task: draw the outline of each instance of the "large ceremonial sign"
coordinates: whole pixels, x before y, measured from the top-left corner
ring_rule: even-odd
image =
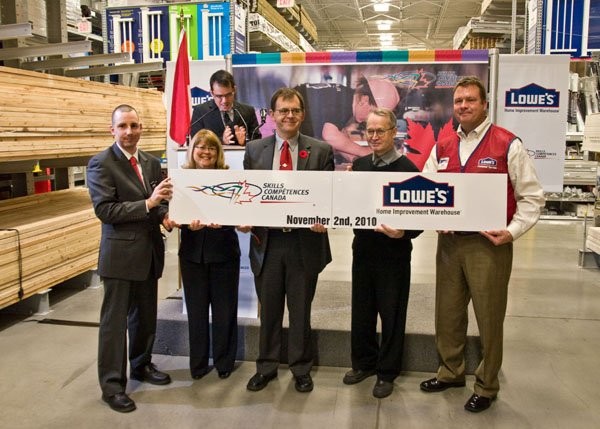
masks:
[[[331,228],[353,228],[372,229],[382,224],[396,228],[474,231],[502,229],[506,228],[506,174],[476,174],[344,172],[245,170],[199,170],[173,169],[168,171],[174,186],[173,198],[170,204],[170,218],[181,224],[186,224],[195,219],[207,223],[280,227],[308,227],[317,222]]]

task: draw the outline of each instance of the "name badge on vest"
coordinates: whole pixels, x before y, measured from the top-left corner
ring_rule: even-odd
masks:
[[[446,170],[448,166],[449,160],[448,156],[444,158],[441,158],[438,163],[438,171],[442,170]]]

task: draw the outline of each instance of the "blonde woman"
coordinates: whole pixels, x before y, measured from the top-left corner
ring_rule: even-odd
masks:
[[[202,220],[194,220],[188,225],[181,225],[181,242],[179,250],[179,258],[189,325],[190,357],[191,378],[200,379],[212,369],[208,366],[210,338],[212,336],[212,349],[213,363],[217,370],[220,378],[228,378],[233,369],[237,347],[237,314],[240,254],[238,238],[234,227],[202,223]],[[224,152],[219,138],[211,130],[203,129],[198,132],[191,141],[183,168],[218,169],[227,169],[224,158]],[[212,335],[209,335],[209,306],[212,311]]]

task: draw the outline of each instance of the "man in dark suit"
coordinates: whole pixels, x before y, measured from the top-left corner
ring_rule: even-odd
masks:
[[[247,384],[247,389],[253,391],[262,390],[277,374],[281,350],[282,323],[286,296],[289,314],[288,347],[288,364],[295,378],[295,388],[300,392],[309,392],[314,388],[310,372],[313,362],[310,319],[311,305],[315,292],[318,275],[332,259],[326,229],[322,224],[315,224],[309,229],[272,228],[254,227],[250,250],[250,259],[260,306],[260,328],[259,355],[257,361],[257,372]],[[299,130],[305,115],[303,98],[297,90],[282,87],[271,97],[270,114],[276,126],[276,135],[250,142],[246,148],[244,163],[244,169],[271,170],[334,170],[333,150],[329,144],[301,134]]]
[[[236,85],[232,74],[224,70],[219,70],[210,77],[210,91],[213,99],[194,107],[191,125],[191,134],[192,138],[200,129],[208,129],[218,135],[224,145],[245,145],[247,141],[261,137],[259,126],[254,108],[252,106],[235,101]]]
[[[169,375],[157,370],[150,360],[155,336],[157,309],[157,280],[161,277],[164,264],[164,245],[160,227],[161,223],[169,230],[172,226],[167,215],[167,207],[161,203],[172,198],[172,186],[168,178],[162,181],[160,160],[136,148],[142,132],[142,125],[135,109],[127,105],[120,105],[113,111],[111,131],[116,141],[113,145],[91,159],[87,168],[87,181],[95,213],[102,223],[102,230],[98,266],[98,274],[103,278],[104,294],[100,317],[98,363],[98,371],[103,400],[115,411],[128,412],[136,408],[135,404],[125,392],[127,380],[126,372],[127,362],[127,330],[129,335],[130,378],[160,385],[171,383]]]

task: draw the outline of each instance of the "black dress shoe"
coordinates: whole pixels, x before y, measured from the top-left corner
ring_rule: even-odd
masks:
[[[299,392],[303,392],[303,393],[312,391],[314,386],[312,379],[310,375],[311,374],[307,374],[303,375],[295,376],[295,389]]]
[[[420,384],[420,390],[427,392],[440,392],[445,390],[449,388],[462,387],[466,386],[464,381],[460,382],[445,382],[441,381],[436,378],[433,378],[428,380],[424,381]]]
[[[277,373],[276,372],[266,375],[261,374],[257,373],[250,379],[247,385],[247,390],[254,391],[259,391],[263,389],[267,386],[270,381],[277,377]]]
[[[156,369],[155,364],[149,363],[137,369],[131,373],[131,378],[139,381],[146,382],[156,385],[165,385],[171,383],[171,380],[169,375]]]
[[[489,408],[492,402],[495,398],[484,397],[474,393],[467,402],[464,406],[465,410],[476,413],[483,411]]]
[[[374,397],[381,399],[386,397],[390,395],[393,391],[394,386],[393,382],[387,381],[382,380],[378,378],[372,392]]]
[[[227,378],[231,375],[231,371],[218,371],[218,377],[222,379],[226,379]]]
[[[127,413],[135,410],[136,408],[135,402],[126,394],[123,391],[112,396],[102,395],[102,400],[108,404],[110,408],[118,412]]]
[[[343,379],[343,384],[350,385],[358,383],[375,374],[377,372],[374,370],[362,370],[360,369],[354,370],[355,369],[348,371],[345,375]]]

